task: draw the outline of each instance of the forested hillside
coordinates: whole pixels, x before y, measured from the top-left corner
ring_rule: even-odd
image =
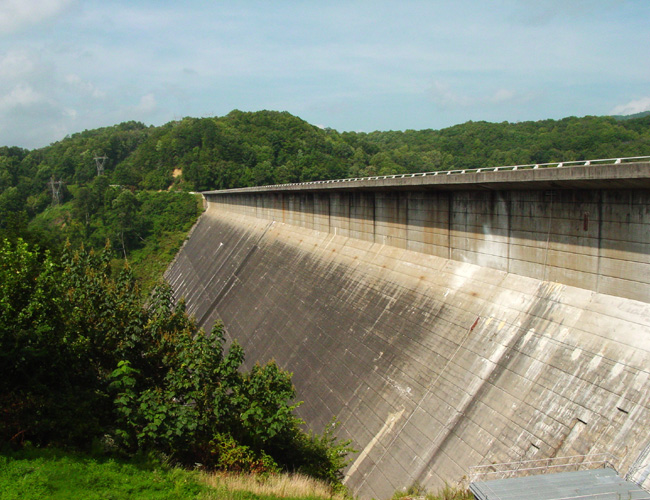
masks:
[[[187,118],[156,127],[133,122],[77,133],[47,147],[31,151],[9,146],[0,148],[0,237],[22,236],[50,247],[57,247],[66,239],[100,248],[108,238],[119,255],[128,256],[151,243],[151,235],[187,230],[198,214],[196,202],[182,192],[339,178],[464,168],[643,155],[650,155],[650,116],[626,117],[590,117],[515,123],[470,122],[441,130],[399,131],[360,133],[318,128],[286,112],[232,112],[225,116],[212,118]],[[106,157],[103,175],[98,175],[95,157]],[[59,190],[57,201],[53,188]]]

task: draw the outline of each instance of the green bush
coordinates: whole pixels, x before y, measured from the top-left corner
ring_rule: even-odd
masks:
[[[60,259],[43,254],[19,240],[15,246],[6,241],[0,247],[0,442],[16,444],[24,443],[88,446],[94,439],[112,443],[121,452],[131,454],[151,450],[189,465],[200,463],[209,468],[233,468],[244,471],[299,470],[337,484],[349,443],[338,444],[329,430],[321,436],[302,432],[303,422],[295,416],[295,392],[290,375],[272,362],[243,371],[244,350],[234,341],[227,350],[223,327],[218,323],[209,334],[197,328],[195,322],[186,315],[183,302],[174,307],[169,286],[160,283],[144,307],[133,273],[127,266],[115,275],[112,270],[110,248],[99,253],[66,247]]]
[[[280,470],[273,458],[262,451],[257,453],[247,446],[239,444],[232,436],[225,434],[217,433],[210,442],[210,451],[212,455],[212,462],[218,469],[225,470],[236,473],[250,473],[261,474],[278,473]]]

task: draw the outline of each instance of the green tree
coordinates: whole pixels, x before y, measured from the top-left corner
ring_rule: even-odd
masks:
[[[214,467],[235,466],[241,470],[301,470],[326,479],[338,476],[344,455],[349,449],[348,442],[340,443],[300,431],[302,421],[293,414],[295,392],[289,375],[272,362],[246,372],[241,366],[245,354],[235,342],[226,350],[223,326],[218,325],[207,335],[186,314],[182,302],[174,307],[169,286],[161,285],[143,306],[133,274],[127,266],[117,276],[112,276],[110,247],[99,253],[67,247],[59,260],[41,253],[19,240],[15,245],[5,240],[0,246],[0,442],[18,443],[25,439],[37,444],[89,445],[90,440],[110,436],[123,452],[158,450],[186,464],[202,463]]]
[[[109,212],[109,221],[121,246],[122,253],[126,259],[127,254],[127,248],[131,248],[134,241],[138,234],[139,224],[136,216],[139,208],[139,202],[134,193],[127,189],[123,189],[111,203],[111,209]]]

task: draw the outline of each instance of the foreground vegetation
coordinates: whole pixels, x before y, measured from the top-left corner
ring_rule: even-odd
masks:
[[[350,497],[333,489],[330,484],[299,474],[274,474],[268,475],[244,474],[217,473],[201,473],[199,477],[201,482],[214,489],[217,498],[238,500],[257,499],[267,499],[272,500],[280,498],[292,498],[309,500],[314,499],[324,499],[343,500]]]
[[[211,498],[203,494],[206,490],[198,480],[196,473],[179,469],[156,466],[142,462],[132,462],[116,459],[94,458],[83,455],[51,450],[23,450],[22,452],[5,455],[0,455],[0,500],[72,499],[83,500],[100,499],[140,499],[155,500],[172,499],[187,500],[201,498]]]
[[[298,471],[339,486],[349,444],[336,442],[331,425],[322,435],[304,432],[293,410],[298,406],[290,375],[272,362],[243,371],[244,350],[236,343],[226,346],[222,325],[216,325],[210,334],[198,329],[193,319],[186,315],[183,303],[172,305],[170,287],[161,283],[144,304],[129,266],[113,274],[110,247],[99,253],[65,246],[60,258],[41,252],[19,239],[15,244],[7,240],[0,244],[0,442],[19,447],[25,442],[38,446],[56,445],[86,450],[93,441],[110,452],[128,456],[151,452],[191,467],[198,463],[207,469],[267,473]]]
[[[305,476],[285,474],[261,475],[240,475],[194,471],[173,467],[141,457],[131,460],[88,455],[49,449],[25,449],[19,452],[0,455],[0,500],[23,500],[60,499],[93,500],[97,499],[134,500],[261,500],[291,499],[312,500],[333,498],[342,500],[343,496],[333,492],[329,484]]]
[[[429,492],[423,487],[417,483],[403,491],[397,491],[390,500],[410,500],[414,499],[429,500],[475,500],[474,496],[469,489],[458,486],[452,486],[448,485],[434,492]]]
[[[349,498],[333,490],[330,484],[301,474],[237,474],[184,469],[171,466],[143,455],[127,460],[103,455],[68,452],[58,449],[34,449],[29,447],[18,452],[0,454],[0,500],[74,499],[79,500],[111,499],[128,500],[276,500],[280,499],[311,500],[327,499],[342,500]],[[396,492],[391,500],[425,499],[430,500],[474,500],[469,489],[447,486],[435,492],[429,492],[416,484],[404,491]]]

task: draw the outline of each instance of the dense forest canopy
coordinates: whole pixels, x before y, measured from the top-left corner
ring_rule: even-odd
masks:
[[[111,183],[144,189],[163,190],[173,187],[180,190],[203,190],[370,175],[388,174],[456,168],[473,168],[503,165],[642,155],[650,153],[650,118],[647,114],[631,119],[592,116],[516,123],[469,122],[442,130],[396,131],[361,133],[318,128],[286,112],[243,112],[235,110],[223,117],[207,118],[186,118],[155,127],[133,122],[77,133],[47,147],[31,151],[9,146],[0,148],[0,193],[14,186],[21,198],[31,197],[28,207],[36,211],[50,199],[47,184],[51,177],[72,185],[90,183],[96,175],[95,156],[107,156],[106,173]]]
[[[65,238],[100,248],[108,238],[118,253],[125,256],[145,245],[152,234],[185,229],[198,215],[196,203],[185,192],[351,177],[560,161],[650,155],[650,116],[644,113],[634,117],[571,117],[559,120],[513,123],[470,122],[441,130],[416,130],[361,133],[318,128],[286,112],[244,112],[235,110],[223,117],[205,118],[186,118],[155,127],[132,121],[113,126],[80,132],[43,148],[30,151],[12,146],[0,147],[0,235],[11,239],[18,235],[48,247],[59,246]],[[101,176],[94,159],[98,157],[106,157]]]

